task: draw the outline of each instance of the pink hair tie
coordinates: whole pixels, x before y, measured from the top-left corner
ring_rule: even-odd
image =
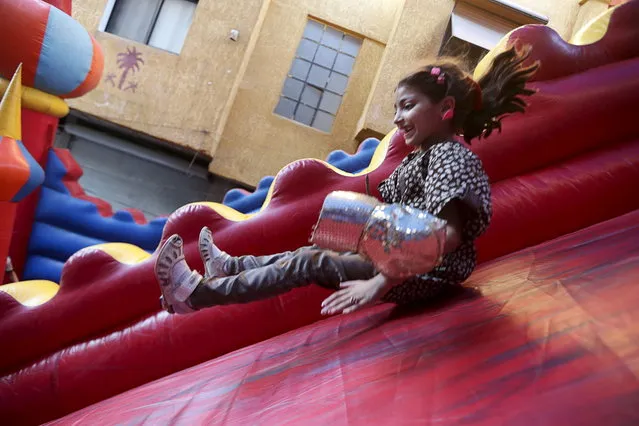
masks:
[[[442,73],[440,67],[433,67],[430,72],[431,75],[437,77],[436,83],[441,85],[445,83],[445,73]]]

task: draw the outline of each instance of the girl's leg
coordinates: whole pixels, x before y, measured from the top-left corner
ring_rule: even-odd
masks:
[[[260,256],[245,255],[237,257],[230,257],[225,263],[225,270],[228,275],[236,275],[248,270],[255,269],[274,264],[295,256],[303,251],[314,249],[311,247],[303,247],[295,251],[288,251],[270,255]]]
[[[355,254],[341,254],[310,247],[305,247],[278,259],[276,257],[264,259],[269,264],[252,269],[247,269],[236,275],[204,279],[188,299],[188,304],[196,309],[219,305],[250,302],[275,296],[314,282],[322,286],[336,289],[340,282],[359,279],[371,279],[376,272],[372,264]]]
[[[237,257],[231,256],[217,247],[214,243],[212,234],[208,227],[203,227],[200,233],[199,240],[199,249],[202,260],[205,267],[205,277],[218,277],[238,274],[246,270],[258,268],[269,265],[292,256],[296,253],[290,251],[264,256],[259,256],[245,255]]]
[[[320,285],[336,289],[341,281],[372,278],[376,272],[372,264],[357,255],[351,254],[340,254],[311,247],[301,249],[268,265],[253,269],[246,270],[237,275],[222,277],[212,277],[204,279],[189,267],[184,258],[182,239],[175,234],[167,240],[158,253],[155,270],[162,294],[163,307],[170,312],[185,313],[201,308],[220,304],[243,303],[259,300],[287,292],[294,288],[314,282]]]

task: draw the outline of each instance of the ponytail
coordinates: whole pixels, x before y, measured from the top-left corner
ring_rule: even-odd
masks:
[[[476,102],[476,107],[469,112],[462,125],[462,132],[465,140],[469,142],[474,138],[488,137],[496,129],[501,131],[501,121],[505,114],[523,113],[528,105],[521,96],[529,96],[535,93],[535,90],[525,88],[526,84],[539,67],[538,62],[528,66],[522,66],[529,56],[530,48],[520,53],[514,46],[497,55],[489,69],[476,83],[475,96],[480,96],[480,102]]]

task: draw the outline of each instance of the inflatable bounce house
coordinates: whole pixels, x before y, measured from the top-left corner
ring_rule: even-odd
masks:
[[[216,307],[185,316],[172,316],[160,310],[151,243],[140,246],[121,241],[87,247],[74,254],[63,264],[59,285],[50,281],[23,282],[0,287],[0,417],[5,424],[245,424],[594,424],[639,424],[639,196],[639,137],[637,97],[639,93],[639,0],[630,0],[599,17],[568,42],[546,26],[524,26],[513,31],[477,66],[478,75],[496,53],[515,42],[533,45],[532,57],[543,64],[530,86],[536,90],[527,113],[504,119],[504,132],[471,147],[481,158],[492,182],[494,216],[489,230],[478,242],[480,266],[466,283],[468,290],[449,300],[412,310],[382,304],[350,315],[321,319],[319,305],[328,292],[314,285],[253,304]],[[168,217],[160,238],[178,233],[184,238],[187,261],[202,271],[196,243],[200,228],[209,225],[221,247],[232,254],[267,254],[306,245],[326,195],[335,190],[365,192],[367,176],[372,189],[393,170],[409,151],[399,133],[392,132],[379,143],[365,169],[351,173],[320,160],[302,160],[288,165],[272,180],[259,212],[239,211],[228,205],[204,202],[187,205]],[[24,125],[20,134],[15,117],[1,119],[0,171],[3,218],[18,204],[49,189],[46,160],[57,115],[65,113],[59,96],[76,96],[91,88],[102,58],[92,39],[77,29],[87,42],[67,65],[78,65],[78,69],[49,76],[25,59],[0,49],[3,76],[12,75],[22,62],[22,112]],[[0,27],[5,40],[17,31],[44,31],[45,25],[28,27],[19,14],[36,9],[41,22],[59,22],[45,31],[76,24],[58,10],[38,0],[0,1],[0,17],[15,15],[15,28]],[[17,112],[20,70],[5,93],[2,115]],[[7,236],[19,239],[23,215],[12,226],[3,221],[0,234],[5,252]],[[78,185],[57,187],[82,200]],[[37,198],[24,213],[32,222]],[[64,158],[58,157],[69,174],[78,175]],[[25,195],[44,179],[44,189]],[[25,2],[37,8],[12,8]],[[43,42],[40,63],[48,56]],[[30,147],[29,140],[48,143]]]
[[[100,47],[82,26],[70,17],[71,0],[58,0],[46,2],[33,0],[0,1],[0,36],[4,42],[0,46],[0,77],[0,89],[5,90],[9,84],[9,80],[21,63],[22,89],[14,88],[22,105],[22,145],[28,152],[25,156],[30,164],[34,181],[43,186],[34,191],[27,185],[17,199],[2,206],[3,215],[10,219],[3,222],[1,234],[3,239],[0,249],[0,261],[4,263],[8,253],[19,276],[25,279],[47,279],[58,282],[63,262],[76,251],[90,245],[112,240],[133,242],[150,250],[155,248],[163,225],[145,227],[153,229],[137,229],[133,224],[145,221],[141,212],[113,212],[107,202],[87,196],[77,182],[82,172],[69,153],[52,147],[59,119],[68,113],[69,109],[63,99],[81,96],[94,88],[99,82],[103,68],[103,56]],[[8,164],[17,160],[3,157],[0,162]]]

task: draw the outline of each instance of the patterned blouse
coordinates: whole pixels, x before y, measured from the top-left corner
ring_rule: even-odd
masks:
[[[458,285],[469,277],[476,265],[476,251],[473,241],[487,229],[492,215],[491,197],[489,181],[479,157],[459,142],[450,141],[436,144],[425,150],[417,150],[409,154],[389,177],[381,183],[378,188],[385,203],[399,203],[423,210],[435,215],[439,215],[447,203],[454,199],[458,199],[468,207],[466,218],[462,233],[462,244],[454,251],[444,256],[442,263],[427,274],[414,277],[391,289],[383,300],[400,304],[421,301],[436,295],[448,286]]]

